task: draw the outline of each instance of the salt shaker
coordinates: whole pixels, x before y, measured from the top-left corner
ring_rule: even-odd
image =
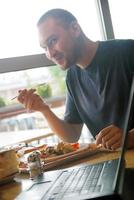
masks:
[[[42,167],[40,157],[40,152],[39,151],[35,151],[33,152],[29,155],[27,159],[28,159],[28,166],[30,175],[30,179],[33,179],[42,174]]]

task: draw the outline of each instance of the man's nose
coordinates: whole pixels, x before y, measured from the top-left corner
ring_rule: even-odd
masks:
[[[51,60],[54,56],[55,52],[54,48],[47,47],[46,54],[47,58]]]

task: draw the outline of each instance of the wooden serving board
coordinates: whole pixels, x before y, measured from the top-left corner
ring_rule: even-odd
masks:
[[[63,155],[52,158],[49,158],[44,161],[43,169],[44,171],[52,169],[55,167],[56,167],[70,163],[76,161],[80,159],[85,158],[89,156],[91,156],[98,153],[103,151],[103,149],[98,149],[100,148],[93,150],[89,149],[89,147],[86,147],[82,148],[76,151]]]
[[[100,147],[93,149],[91,149],[91,146],[87,145],[85,147],[81,147],[77,150],[72,152],[61,155],[60,155],[49,157],[45,159],[43,159],[43,171],[47,171],[53,169],[62,165],[68,164],[72,162],[76,161],[80,159],[88,157],[103,151],[108,152],[111,150],[107,150]],[[29,172],[28,168],[20,168],[20,172],[24,173],[28,173]]]

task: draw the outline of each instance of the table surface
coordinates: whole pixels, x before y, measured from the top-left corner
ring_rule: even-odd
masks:
[[[7,184],[0,186],[0,200],[14,200],[20,192],[24,190],[28,187],[31,182],[31,180],[29,180],[29,175],[23,174],[22,175],[18,175],[17,178],[18,181],[14,181],[8,184]],[[100,153],[90,156],[90,157],[79,160],[72,163],[67,164],[57,169],[62,169],[67,167],[71,167],[80,164],[87,163],[92,164],[103,161],[108,160],[114,159],[118,157],[119,156],[119,152],[109,152],[111,153],[104,152],[100,152]],[[125,154],[126,166],[126,168],[134,168],[134,149],[130,149],[132,150],[127,150]]]
[[[0,133],[0,148],[10,145],[12,145],[20,143],[28,143],[33,141],[42,139],[47,137],[52,136],[55,134],[53,133],[52,133],[51,129],[47,129],[49,128],[45,129],[36,129],[30,130],[18,131],[8,132],[4,132]]]

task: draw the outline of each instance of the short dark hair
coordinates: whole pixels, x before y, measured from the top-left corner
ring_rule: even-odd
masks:
[[[37,27],[38,26],[43,22],[49,18],[53,18],[58,20],[62,22],[64,23],[62,24],[69,24],[73,21],[77,21],[77,20],[74,15],[69,12],[69,11],[62,9],[56,8],[58,9],[53,9],[49,10],[41,16],[37,23]]]

